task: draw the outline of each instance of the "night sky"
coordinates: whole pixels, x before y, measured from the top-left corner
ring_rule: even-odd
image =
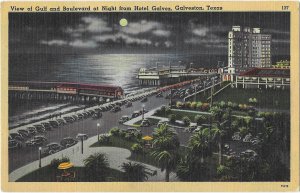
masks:
[[[9,18],[9,53],[134,53],[183,53],[187,52],[192,53],[196,53],[227,54],[227,35],[232,25],[237,25],[262,28],[263,32],[272,34],[272,53],[275,55],[290,55],[290,17],[289,13],[277,12],[240,12],[236,13],[228,12],[219,13],[215,12],[179,13],[151,13],[147,12],[145,13],[10,13]],[[120,18],[125,18],[129,21],[127,27],[120,27],[119,22]]]

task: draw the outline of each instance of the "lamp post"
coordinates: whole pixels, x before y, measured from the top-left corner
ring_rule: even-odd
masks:
[[[98,144],[100,140],[100,123],[97,123],[97,127],[98,137]]]
[[[142,108],[142,120],[144,120],[144,116],[145,106],[143,103]]]
[[[39,152],[39,168],[41,168],[41,153],[42,147],[40,147],[38,148]]]

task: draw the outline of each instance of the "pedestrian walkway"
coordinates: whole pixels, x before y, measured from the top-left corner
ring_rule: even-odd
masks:
[[[88,156],[93,154],[97,152],[98,153],[102,153],[106,154],[110,167],[117,170],[122,171],[121,164],[125,163],[130,161],[134,163],[139,163],[141,162],[136,162],[127,159],[131,156],[131,152],[127,149],[114,147],[89,147],[97,141],[97,135],[83,142],[83,155],[81,149],[81,143],[76,144],[76,145],[69,148],[48,156],[44,158],[42,158],[41,163],[42,163],[42,167],[50,164],[53,159],[60,159],[63,157],[68,157],[72,163],[76,166],[80,167],[84,166],[83,160],[87,158]],[[14,182],[25,175],[38,169],[39,169],[39,160],[38,160],[15,170],[9,174],[9,181]],[[165,177],[165,172],[161,172],[160,168],[147,164],[141,163],[148,168],[153,171],[157,171],[157,175],[149,176],[148,181],[164,181]],[[170,181],[178,181],[175,173],[170,173]]]

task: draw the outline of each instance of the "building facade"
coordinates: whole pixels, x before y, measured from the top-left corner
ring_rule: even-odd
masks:
[[[232,74],[239,73],[245,71],[250,68],[257,67],[271,67],[271,38],[272,38],[270,34],[265,34],[261,33],[261,28],[252,28],[246,27],[242,28],[239,26],[233,26],[231,31],[229,31],[228,36],[228,64],[227,73]]]

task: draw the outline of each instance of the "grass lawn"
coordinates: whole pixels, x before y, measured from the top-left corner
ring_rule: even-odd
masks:
[[[56,176],[57,176],[62,172],[57,169],[53,168],[48,165],[48,166],[43,167],[28,174],[17,180],[17,182],[56,182]],[[84,167],[75,167],[71,169],[69,169],[76,172],[76,182],[87,182],[86,173],[85,175]],[[110,176],[109,176],[107,180],[112,181],[122,181],[122,177],[123,173],[120,171],[113,169],[110,168],[109,171]]]
[[[267,108],[276,109],[289,110],[290,108],[290,94],[289,90],[270,90],[272,89],[266,90],[250,89],[232,88],[228,87],[215,96],[213,97],[213,101],[225,101],[225,102],[229,101],[237,103],[248,104],[249,97],[250,98],[255,98],[259,101],[257,106],[261,108]]]

